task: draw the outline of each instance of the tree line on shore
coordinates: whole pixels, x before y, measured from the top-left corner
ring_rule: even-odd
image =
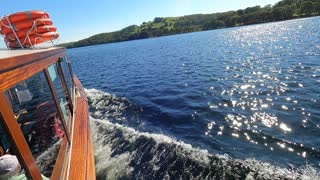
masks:
[[[179,17],[168,17],[164,18],[160,17],[156,17],[153,21],[143,22],[140,26],[132,25],[118,31],[98,34],[76,42],[65,43],[59,45],[67,48],[71,48],[108,43],[117,42],[140,39],[170,35],[193,32],[207,30],[212,30],[222,28],[239,26],[270,22],[286,20],[305,17],[318,16],[320,15],[320,0],[282,0],[272,6],[268,5],[263,7],[257,6],[240,9],[236,11],[230,11],[221,13],[205,14],[197,14]]]

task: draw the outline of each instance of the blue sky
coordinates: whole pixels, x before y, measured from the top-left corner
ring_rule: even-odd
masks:
[[[6,15],[16,12],[30,10],[43,10],[49,12],[54,23],[60,34],[60,43],[74,41],[82,39],[98,33],[115,31],[133,24],[140,25],[142,22],[152,20],[157,17],[179,16],[200,13],[207,13],[222,12],[230,10],[235,10],[257,5],[264,6],[268,4],[274,4],[280,0],[90,0],[53,0],[49,1],[43,0],[6,0],[2,2],[0,10],[0,16]],[[4,46],[3,41],[0,39],[0,47]]]

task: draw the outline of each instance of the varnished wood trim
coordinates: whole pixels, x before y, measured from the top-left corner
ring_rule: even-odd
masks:
[[[0,93],[12,87],[18,83],[29,78],[34,75],[53,64],[57,62],[60,59],[57,57],[48,57],[48,58],[41,60],[43,61],[38,61],[32,64],[27,65],[18,69],[15,69],[11,71],[4,73],[0,74],[0,85],[1,83],[0,89]]]
[[[8,101],[4,93],[0,93],[0,111],[3,117],[4,121],[5,122],[3,122],[6,127],[8,131],[9,135],[13,141],[14,145],[17,149],[17,156],[22,164],[24,168],[26,171],[26,175],[31,178],[37,180],[43,179],[42,178],[40,172],[37,166],[33,156],[31,152],[23,134],[17,121],[14,117],[14,114]]]
[[[74,125],[71,152],[70,166],[69,179],[76,179],[80,180],[82,179],[86,179],[86,173],[87,175],[86,168],[87,164],[86,164],[88,156],[87,153],[87,145],[88,141],[87,136],[88,121],[84,111],[86,111],[85,101],[82,99],[77,98],[77,107]]]
[[[75,96],[77,96],[76,101],[75,115],[74,122],[72,138],[71,154],[69,174],[68,179],[76,179],[80,180],[89,179],[95,179],[94,164],[94,158],[92,158],[93,152],[92,143],[91,139],[89,122],[88,105],[87,100],[85,96],[83,96],[84,92],[79,92],[83,90],[82,85],[78,79],[74,77],[76,91]]]
[[[53,99],[56,105],[59,115],[60,118],[64,129],[65,130],[65,134],[68,141],[70,142],[70,136],[69,131],[66,124],[63,113],[62,112],[59,101],[57,97],[56,90],[55,92],[54,86],[52,82],[52,80],[49,74],[49,72],[46,68],[44,71],[44,72],[48,83],[50,88],[51,93],[53,97]]]
[[[37,52],[30,54],[22,55],[8,58],[0,60],[0,74],[6,72],[14,70],[33,63],[41,61],[44,59],[52,58],[56,58],[65,56],[66,50],[63,48],[56,48],[51,50],[45,51]]]
[[[92,177],[96,177],[95,170],[95,166],[94,151],[94,147],[92,142],[92,138],[90,130],[91,130],[90,125],[88,131],[88,141],[89,139],[88,146],[88,153],[89,151],[87,162],[88,166],[87,164],[87,180],[92,179]]]
[[[68,159],[68,151],[69,147],[68,142],[66,138],[64,138],[61,146],[59,152],[58,156],[56,160],[54,168],[50,179],[53,180],[57,180],[64,179],[64,176],[66,172],[66,167]]]

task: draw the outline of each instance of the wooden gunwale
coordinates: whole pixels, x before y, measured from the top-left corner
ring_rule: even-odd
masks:
[[[69,165],[69,172],[68,179],[75,179],[79,180],[86,179],[95,179],[94,157],[93,148],[90,131],[89,117],[88,110],[88,105],[86,97],[82,95],[84,95],[84,91],[81,83],[78,78],[75,77],[74,79],[76,91],[75,96],[77,97],[75,104],[76,104],[74,121],[71,142],[71,155]]]
[[[88,150],[89,152],[87,160],[87,179],[92,179],[92,177],[96,178],[95,170],[95,166],[94,161],[95,163],[94,156],[94,149],[92,141],[92,138],[90,130],[88,130],[88,137],[89,141]]]

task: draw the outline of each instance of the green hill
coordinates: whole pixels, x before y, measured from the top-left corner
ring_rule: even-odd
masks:
[[[59,45],[67,48],[71,48],[108,43],[155,37],[185,33],[199,31],[230,27],[277,21],[287,20],[297,18],[315,16],[320,15],[320,4],[319,0],[282,0],[272,6],[268,5],[264,7],[257,6],[244,9],[240,9],[236,11],[230,11],[221,13],[205,14],[197,14],[179,17],[168,17],[164,18],[160,17],[156,17],[153,21],[143,22],[140,26],[132,25],[118,31],[98,34],[76,42],[65,43]]]

